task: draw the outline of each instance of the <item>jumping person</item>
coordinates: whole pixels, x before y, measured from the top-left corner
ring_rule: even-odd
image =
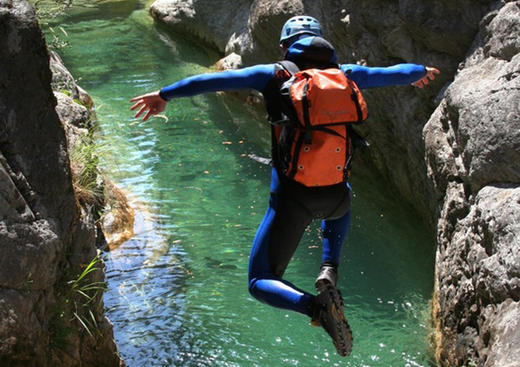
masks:
[[[350,222],[350,206],[352,191],[348,182],[341,182],[330,185],[311,187],[302,184],[286,175],[279,142],[280,126],[272,125],[273,141],[273,165],[271,174],[270,197],[267,210],[253,241],[249,265],[249,291],[256,299],[275,307],[290,310],[309,316],[313,325],[323,327],[332,339],[338,353],[343,356],[349,355],[352,347],[352,334],[343,313],[343,300],[336,286],[340,253]],[[311,68],[338,68],[361,89],[394,85],[412,85],[422,88],[440,72],[436,68],[413,64],[400,64],[388,67],[369,67],[352,64],[338,64],[336,53],[332,45],[322,37],[322,31],[318,20],[308,16],[295,16],[287,21],[281,30],[280,45],[284,60],[291,62],[300,70]],[[163,111],[168,101],[174,98],[186,97],[208,92],[247,89],[255,89],[264,95],[267,111],[272,123],[280,119],[280,87],[292,74],[281,62],[257,65],[240,69],[196,75],[178,81],[157,91],[132,98],[133,105],[130,110],[137,110],[135,117],[143,116],[143,121]],[[323,238],[322,263],[315,284],[317,295],[301,290],[283,278],[283,274],[295,251],[306,228],[313,219],[320,219]]]

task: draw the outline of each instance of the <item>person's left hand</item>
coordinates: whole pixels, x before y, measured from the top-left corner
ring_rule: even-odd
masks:
[[[433,67],[427,66],[425,67],[426,71],[426,75],[422,78],[416,82],[412,83],[412,85],[419,88],[423,88],[424,86],[428,85],[430,80],[434,80],[436,74],[440,74],[440,71]]]

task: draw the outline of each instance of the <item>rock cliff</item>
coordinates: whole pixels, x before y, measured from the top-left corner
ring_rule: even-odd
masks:
[[[326,36],[336,47],[341,60],[375,66],[411,62],[435,66],[443,72],[433,84],[424,90],[402,87],[365,91],[371,120],[359,132],[368,138],[372,145],[355,164],[354,171],[366,168],[375,169],[390,182],[401,196],[407,199],[437,232],[437,250],[434,313],[438,334],[438,358],[444,365],[513,366],[520,360],[520,229],[518,217],[520,202],[520,97],[519,93],[520,1],[464,0],[417,1],[345,0],[238,0],[232,12],[224,1],[198,0],[157,0],[151,7],[151,15],[177,32],[190,33],[219,49],[225,57],[219,64],[237,67],[262,62],[271,62],[280,58],[277,46],[280,28],[291,15],[306,13],[321,20]]]
[[[428,175],[441,209],[437,227],[437,263],[435,297],[437,326],[440,332],[440,358],[459,365],[473,361],[476,365],[493,366],[515,366],[520,360],[520,108],[520,2],[496,3],[480,23],[480,30],[438,106],[423,129]]]
[[[73,183],[69,153],[74,144],[72,136],[79,136],[72,130],[86,130],[89,119],[88,108],[74,102],[72,98],[87,98],[74,84],[69,85],[70,90],[78,94],[58,93],[54,96],[51,86],[54,81],[49,65],[49,54],[31,6],[23,0],[0,0],[0,124],[0,366],[119,366],[121,362],[113,338],[111,325],[103,315],[102,295],[103,275],[102,263],[97,261],[96,240],[98,236],[91,207],[79,197]],[[64,68],[54,58],[54,68]],[[65,130],[71,138],[67,141]],[[65,85],[59,90],[66,91]]]

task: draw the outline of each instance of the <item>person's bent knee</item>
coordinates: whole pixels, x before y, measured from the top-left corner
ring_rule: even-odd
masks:
[[[251,296],[252,296],[256,299],[261,301],[262,300],[256,286],[256,282],[258,281],[258,278],[253,278],[249,280],[248,289],[249,292]]]

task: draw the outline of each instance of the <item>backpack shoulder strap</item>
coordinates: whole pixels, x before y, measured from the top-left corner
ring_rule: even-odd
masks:
[[[280,61],[278,64],[282,66],[284,70],[286,70],[291,76],[300,71],[300,68],[293,62],[289,60],[282,60],[284,61]]]

